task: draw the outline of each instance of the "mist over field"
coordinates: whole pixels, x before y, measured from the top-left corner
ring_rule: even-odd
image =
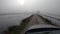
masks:
[[[25,2],[21,3],[23,2],[20,3],[18,2],[22,0],[0,0],[0,32],[2,32],[8,28],[9,26],[18,25],[19,25],[22,20],[28,17],[33,14],[38,12],[39,11],[40,16],[42,13],[42,16],[47,15],[47,16],[51,16],[55,18],[60,19],[60,4],[60,0],[23,0]],[[60,20],[59,21],[55,19],[50,18],[45,16],[45,18],[51,19],[50,20],[54,23],[55,23],[60,26],[59,23],[60,25]]]

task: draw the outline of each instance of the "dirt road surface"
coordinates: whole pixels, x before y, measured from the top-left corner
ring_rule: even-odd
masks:
[[[47,22],[43,19],[37,15],[33,15],[33,16],[30,22],[29,23],[28,25],[27,23],[27,27],[19,34],[24,34],[28,29],[30,27],[34,25],[36,25],[47,24]]]

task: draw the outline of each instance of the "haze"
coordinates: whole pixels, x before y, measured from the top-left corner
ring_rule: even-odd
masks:
[[[47,13],[56,14],[60,15],[59,12],[60,14],[60,0],[23,0],[24,1],[24,5],[20,5],[19,3],[21,0],[20,1],[18,0],[0,0],[0,4],[1,2],[0,7],[0,14],[3,13],[17,13],[21,12],[19,13],[27,11],[28,12],[33,12],[38,10],[43,13]]]
[[[41,13],[39,14],[49,15],[57,18],[60,19],[60,0],[0,0],[0,34],[10,26],[19,25],[22,20],[28,17],[33,13],[36,13],[38,11]],[[60,21],[58,21],[58,20],[47,17],[45,18],[47,18],[53,22],[54,23],[60,26]],[[13,13],[14,13],[14,14],[13,15]]]

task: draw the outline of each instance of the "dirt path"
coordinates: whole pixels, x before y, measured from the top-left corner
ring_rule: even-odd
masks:
[[[47,22],[37,15],[34,15],[31,21],[29,22],[32,23],[34,25],[46,24],[47,24]]]
[[[27,27],[19,34],[24,34],[28,29],[30,27],[34,25],[46,24],[47,24],[45,20],[44,20],[40,17],[38,15],[34,15],[29,23],[28,25],[27,23]]]

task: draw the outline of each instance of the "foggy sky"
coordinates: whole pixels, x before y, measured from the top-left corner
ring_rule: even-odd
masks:
[[[25,4],[21,6],[17,1],[18,0],[0,0],[0,13],[17,13],[21,12],[19,13],[27,11],[28,12],[33,12],[37,10],[42,11],[40,12],[45,13],[56,14],[60,15],[60,0],[25,0]]]

